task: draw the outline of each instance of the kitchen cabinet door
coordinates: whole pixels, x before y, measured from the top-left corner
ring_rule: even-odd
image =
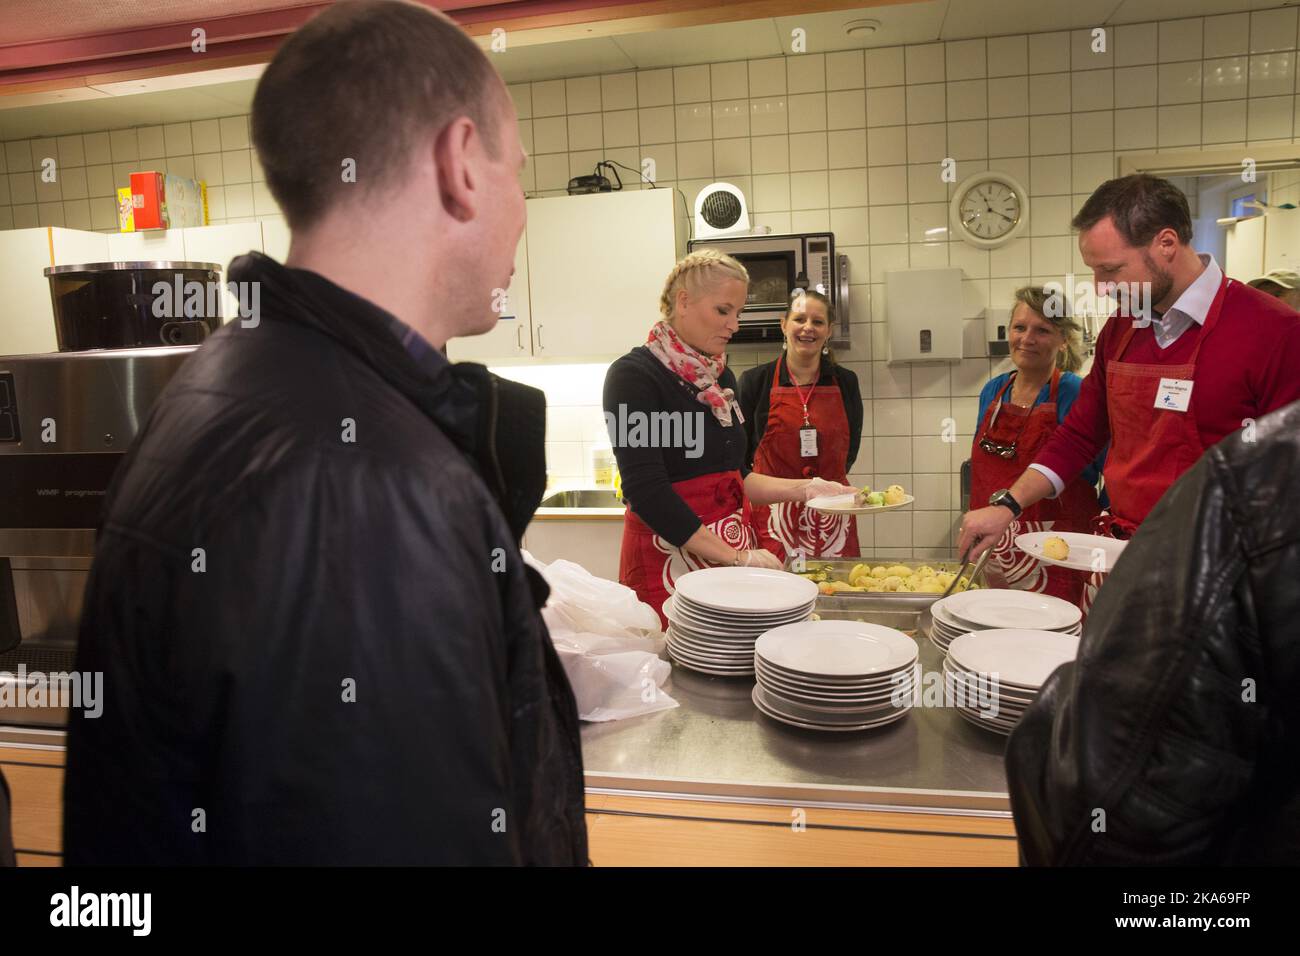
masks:
[[[0,231],[0,287],[4,294],[0,302],[0,355],[16,355],[52,352],[57,350],[49,285],[42,271],[52,264],[52,242],[49,228],[40,227]]]
[[[645,341],[648,330],[659,317],[659,300],[665,280],[685,248],[685,225],[675,191],[667,188],[529,200],[527,234],[534,356],[561,359],[613,359]]]
[[[290,245],[291,233],[286,221],[280,216],[260,220],[262,235],[262,247],[265,254],[278,262],[283,263],[287,257]]]
[[[515,258],[515,271],[509,287],[498,304],[501,310],[497,324],[491,330],[480,335],[456,338],[448,341],[447,354],[452,361],[472,361],[490,364],[500,361],[509,361],[532,355],[530,315],[530,282],[528,256],[528,239],[526,233],[521,235]]]
[[[1265,217],[1265,243],[1263,273],[1278,269],[1286,269],[1295,270],[1300,268],[1300,209],[1275,209],[1269,211]]]
[[[229,278],[227,274],[229,263],[235,258],[251,251],[263,251],[263,237],[261,224],[257,222],[227,224],[185,228],[181,230],[184,246],[184,261],[207,262],[218,264],[221,270],[222,296],[222,322],[228,322],[239,316],[239,304],[226,288]],[[251,306],[254,300],[249,296],[245,296],[245,301]]]
[[[128,233],[118,233],[109,235],[109,248],[112,260],[120,262],[158,261],[185,260],[185,250],[182,229],[171,229]]]

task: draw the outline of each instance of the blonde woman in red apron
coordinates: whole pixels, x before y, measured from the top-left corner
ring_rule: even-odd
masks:
[[[607,374],[602,403],[627,502],[618,578],[660,614],[662,624],[668,625],[661,609],[680,575],[696,568],[715,566],[783,567],[781,557],[761,547],[752,519],[752,506],[850,491],[849,487],[815,478],[785,479],[753,473],[746,464],[747,443],[734,375],[726,366],[726,346],[739,327],[739,314],[746,301],[748,275],[738,260],[707,248],[690,254],[678,263],[667,278],[660,303],[661,320],[652,327],[646,343],[614,362]]]
[[[788,478],[821,478],[847,485],[847,472],[858,451],[862,428],[862,400],[855,373],[834,363],[827,346],[833,323],[831,304],[823,294],[812,291],[797,293],[781,326],[786,339],[782,354],[775,361],[744,372],[740,382],[741,400],[754,453],[754,472]],[[754,522],[764,546],[784,556],[823,557],[859,557],[860,551],[855,517],[807,509],[803,501],[790,501],[754,508]]]
[[[1055,431],[1082,383],[1075,373],[1082,363],[1078,324],[1067,316],[1048,318],[1048,293],[1042,288],[1025,287],[1018,290],[1008,329],[1009,352],[1016,369],[1008,375],[994,377],[981,393],[982,414],[975,433],[971,455],[971,500],[981,502],[1014,483]],[[1082,603],[1085,573],[1040,562],[1014,546],[1018,534],[1043,531],[1088,532],[1100,509],[1093,470],[1070,483],[1058,497],[1039,502],[1025,509],[1008,527],[994,547],[985,571],[995,585],[1050,594],[1078,605]]]

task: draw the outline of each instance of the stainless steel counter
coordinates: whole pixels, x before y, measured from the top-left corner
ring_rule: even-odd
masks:
[[[1003,759],[1006,738],[970,725],[950,707],[917,707],[901,722],[876,730],[848,733],[806,731],[779,723],[759,713],[751,701],[752,678],[712,678],[675,665],[665,690],[680,703],[677,708],[631,719],[582,726],[582,740],[588,787],[600,790],[677,795],[733,801],[918,810],[1009,817],[1010,809]],[[922,669],[927,673],[940,669],[942,656],[926,637],[918,637]]]
[[[971,726],[950,707],[917,707],[899,723],[875,730],[847,733],[805,731],[776,722],[760,714],[751,702],[752,678],[712,678],[675,665],[665,688],[679,703],[678,708],[628,720],[583,725],[582,738],[587,785],[591,790],[689,796],[694,799],[926,811],[1007,817],[1010,809],[1003,759],[1006,738]],[[57,728],[0,727],[0,745],[61,750],[66,736]],[[938,671],[942,656],[926,637],[917,636],[923,673]],[[857,616],[859,612],[827,610],[841,601],[822,599],[818,611],[825,616]],[[880,620],[895,627],[909,627],[911,622]]]

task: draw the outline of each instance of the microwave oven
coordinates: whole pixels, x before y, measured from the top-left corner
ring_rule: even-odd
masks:
[[[815,289],[829,297],[835,312],[830,344],[841,348],[849,344],[849,265],[846,255],[836,255],[834,234],[814,233],[732,236],[693,240],[688,244],[689,251],[711,248],[732,256],[744,265],[750,277],[747,299],[740,317],[740,328],[731,343],[781,343],[780,323],[796,288]]]

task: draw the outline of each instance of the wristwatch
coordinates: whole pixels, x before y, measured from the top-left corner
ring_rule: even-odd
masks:
[[[1011,494],[1008,489],[1001,489],[993,493],[989,499],[989,505],[994,506],[1000,505],[1006,507],[1012,512],[1013,518],[1019,518],[1023,510],[1021,506]]]

